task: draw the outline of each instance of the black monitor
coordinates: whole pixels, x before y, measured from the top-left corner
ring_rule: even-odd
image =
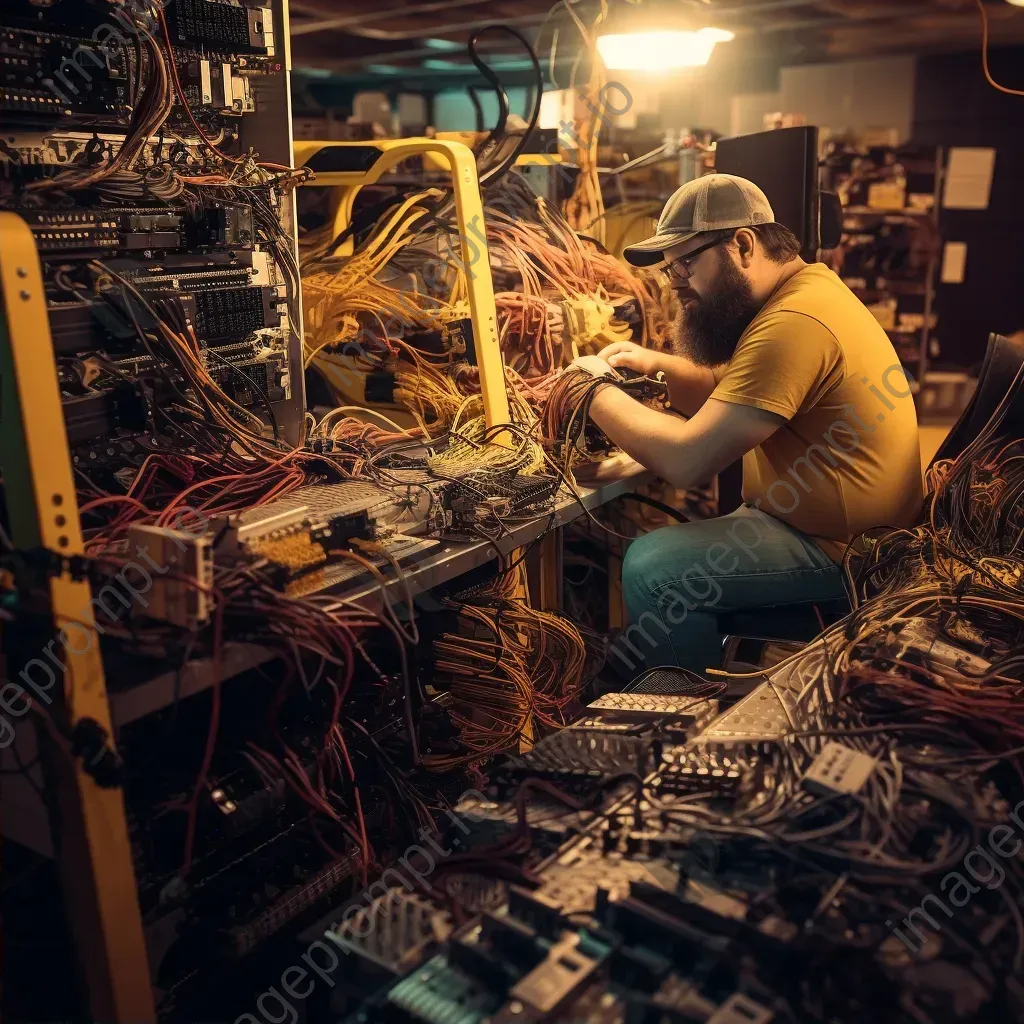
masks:
[[[778,222],[789,228],[799,239],[803,258],[814,263],[821,244],[820,230],[818,176],[818,128],[811,126],[778,129],[721,139],[717,144],[715,166],[717,171],[741,176],[756,183],[767,196]]]

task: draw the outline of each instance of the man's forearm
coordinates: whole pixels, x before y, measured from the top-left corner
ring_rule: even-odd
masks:
[[[716,385],[711,369],[697,366],[685,358],[665,353],[657,353],[657,368],[664,372],[669,391],[669,400],[673,408],[687,416],[693,416],[710,396]]]
[[[635,460],[676,486],[686,488],[705,482],[714,474],[705,452],[687,436],[686,422],[676,416],[647,407],[612,385],[601,389],[594,398],[590,411],[590,416],[612,441]]]

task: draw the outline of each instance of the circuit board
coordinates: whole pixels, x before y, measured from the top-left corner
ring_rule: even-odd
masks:
[[[193,443],[170,409],[203,403],[202,387],[215,387],[236,407],[247,426],[262,420],[281,435],[296,439],[302,404],[296,327],[287,314],[297,288],[288,196],[264,174],[264,185],[202,187],[205,152],[213,150],[242,164],[247,145],[258,142],[263,156],[289,162],[287,133],[274,144],[260,105],[285,89],[271,7],[217,0],[185,0],[127,5],[106,0],[11,0],[0,15],[0,113],[5,123],[5,143],[0,154],[0,207],[20,215],[29,225],[42,260],[48,310],[71,450],[78,467],[107,479],[127,465],[121,443],[166,438],[181,451]],[[159,134],[145,140],[133,138],[143,111],[159,100],[170,111]],[[105,166],[120,161],[126,169],[106,174]],[[180,343],[192,350],[187,356],[173,351]]]

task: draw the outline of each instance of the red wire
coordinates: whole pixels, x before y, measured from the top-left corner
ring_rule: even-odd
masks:
[[[83,515],[91,511],[96,508],[109,504],[116,503],[128,503],[141,510],[148,515],[154,514],[140,501],[127,495],[108,495],[101,498],[97,498],[84,504],[79,507],[79,514]]]
[[[245,157],[237,158],[231,157],[221,152],[205,133],[196,120],[186,99],[178,74],[174,56],[174,48],[161,4],[156,7],[168,53],[168,64],[178,97],[190,122],[200,138],[207,147],[221,159],[228,163],[237,165],[245,162]]]
[[[206,783],[216,744],[221,707],[221,692],[223,624],[224,601],[218,601],[214,617],[213,638],[213,672],[212,703],[210,721],[202,763],[189,806],[183,865],[181,871],[182,878],[187,875],[192,862],[200,796]]]

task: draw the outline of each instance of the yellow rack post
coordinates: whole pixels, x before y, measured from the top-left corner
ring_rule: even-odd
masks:
[[[67,556],[81,555],[84,549],[38,251],[27,223],[12,213],[0,213],[0,456],[12,538],[18,549],[45,549]],[[41,747],[56,796],[55,852],[76,949],[82,967],[92,1020],[122,1024],[146,1024],[156,1017],[121,790],[100,787],[68,748],[52,742],[42,729]],[[47,604],[54,638],[39,655],[63,660],[63,680],[43,694],[25,690],[62,731],[71,732],[82,719],[91,719],[111,737],[113,733],[89,582],[58,575],[50,580]],[[53,653],[58,638],[64,653]]]
[[[431,155],[444,158],[451,172],[462,259],[465,265],[475,349],[480,376],[485,422],[488,428],[509,422],[510,417],[503,363],[498,340],[497,317],[483,215],[483,206],[473,152],[464,143],[428,138],[410,138],[367,142],[297,141],[294,146],[295,165],[310,167],[317,179],[310,183],[339,188],[334,224],[335,238],[350,224],[356,194],[363,186],[377,182],[386,171],[410,157]],[[351,255],[352,247],[350,241],[336,251],[342,255]],[[505,433],[494,438],[499,443],[510,443]]]

